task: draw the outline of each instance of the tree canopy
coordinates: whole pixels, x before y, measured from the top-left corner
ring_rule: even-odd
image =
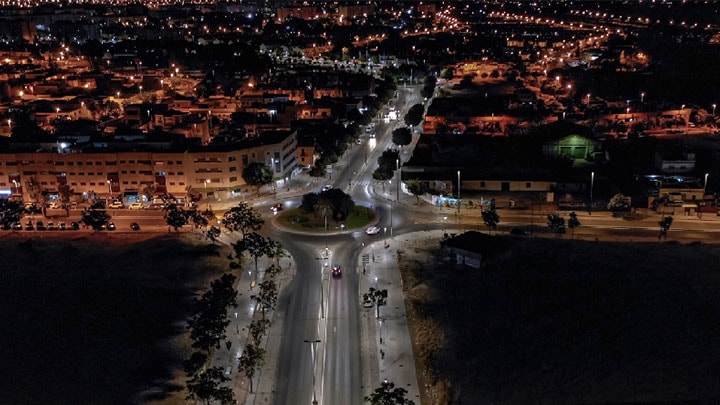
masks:
[[[261,187],[272,182],[272,171],[270,167],[262,163],[251,163],[243,169],[242,176],[246,183],[251,186],[256,187],[257,191]]]

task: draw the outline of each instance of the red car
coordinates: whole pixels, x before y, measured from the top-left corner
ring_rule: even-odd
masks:
[[[338,265],[334,265],[332,268],[332,276],[336,278],[338,278],[342,276],[342,267]]]

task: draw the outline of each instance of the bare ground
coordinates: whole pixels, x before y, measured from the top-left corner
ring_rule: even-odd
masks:
[[[401,271],[406,289],[406,306],[410,322],[421,394],[422,404],[491,404],[676,402],[717,403],[720,399],[720,350],[712,343],[720,340],[720,248],[708,245],[667,243],[612,243],[543,239],[516,239],[509,248],[486,257],[481,270],[456,267],[449,256],[439,248],[439,240],[421,240],[401,253]]]

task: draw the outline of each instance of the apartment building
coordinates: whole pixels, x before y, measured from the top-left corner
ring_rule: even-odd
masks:
[[[71,201],[87,201],[100,199],[121,198],[128,201],[142,200],[145,188],[151,185],[157,194],[169,194],[181,199],[190,194],[203,194],[227,198],[234,191],[249,188],[242,177],[243,169],[251,163],[264,163],[272,168],[275,180],[290,179],[297,171],[297,133],[289,131],[271,131],[254,138],[232,143],[215,143],[205,146],[190,141],[181,145],[171,141],[151,143],[135,142],[131,145],[115,144],[95,144],[78,147],[60,143],[35,145],[36,150],[30,150],[29,145],[5,145],[0,152],[0,195],[9,196],[28,202],[37,202],[57,199],[62,186],[67,185],[72,192]]]

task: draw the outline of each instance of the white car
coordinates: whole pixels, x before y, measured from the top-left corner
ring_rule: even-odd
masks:
[[[113,209],[125,208],[122,202],[118,201],[113,201],[108,207],[108,208]]]
[[[322,192],[328,191],[332,189],[334,187],[331,185],[326,185],[322,187]]]
[[[369,235],[374,235],[378,233],[379,233],[380,229],[378,227],[374,226],[369,226],[371,227],[366,228],[365,232]]]
[[[144,208],[143,204],[140,202],[135,202],[129,206],[128,209],[131,210],[140,210]]]

